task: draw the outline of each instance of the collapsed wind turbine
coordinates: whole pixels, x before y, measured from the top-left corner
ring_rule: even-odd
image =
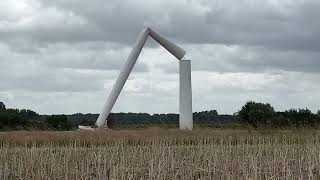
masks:
[[[96,126],[99,128],[105,127],[107,119],[127,79],[133,68],[144,45],[149,35],[156,41],[173,55],[179,60],[179,80],[180,84],[179,91],[179,125],[180,129],[187,129],[191,130],[193,128],[192,107],[192,101],[191,78],[191,60],[182,60],[182,59],[186,53],[186,51],[168,40],[164,37],[150,28],[146,27],[148,28],[143,29],[133,47],[124,65],[123,65],[119,75],[103,108],[96,122]]]

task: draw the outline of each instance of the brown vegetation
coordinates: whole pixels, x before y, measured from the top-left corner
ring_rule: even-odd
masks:
[[[199,129],[192,131],[183,131],[153,128],[145,130],[100,131],[88,132],[84,131],[70,132],[8,132],[0,133],[0,179],[318,179],[320,171],[320,143],[319,139],[320,131],[314,130],[260,131]]]

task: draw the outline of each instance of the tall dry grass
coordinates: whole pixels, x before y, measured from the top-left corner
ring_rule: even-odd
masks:
[[[320,143],[319,139],[320,131],[312,130],[290,131],[263,131],[199,129],[194,131],[181,131],[152,128],[144,130],[78,132],[12,132],[0,133],[0,179],[320,179]]]

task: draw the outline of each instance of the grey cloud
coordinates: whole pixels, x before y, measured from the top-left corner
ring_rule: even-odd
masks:
[[[16,90],[20,90],[36,92],[79,92],[88,91],[103,90],[104,79],[101,79],[105,76],[93,74],[73,71],[69,71],[53,69],[49,69],[41,67],[33,69],[33,72],[19,72],[18,69],[12,69],[13,72],[8,71],[4,71],[4,73],[0,73],[6,77],[1,78],[0,85],[0,91]]]
[[[86,42],[74,44],[64,43],[51,43],[43,45],[34,44],[23,40],[24,41],[13,42],[8,45],[2,44],[2,53],[7,53],[6,56],[2,54],[3,61],[8,61],[15,58],[17,61],[24,62],[31,61],[35,61],[43,65],[43,66],[59,68],[84,69],[107,70],[119,70],[121,66],[124,62],[129,53],[130,48],[117,44],[112,43],[96,42]],[[134,70],[136,72],[148,72],[148,66],[142,62],[138,62]]]
[[[320,28],[320,24],[315,17],[319,16],[320,3],[313,1],[299,1],[301,2],[287,1],[291,3],[281,2],[275,5],[271,1],[251,1],[247,0],[236,3],[233,1],[213,1],[209,3],[209,10],[197,16],[184,16],[178,12],[173,16],[175,20],[170,24],[170,28],[178,38],[190,43],[206,43],[234,45],[259,46],[272,49],[295,50],[319,50],[320,46],[320,37],[316,30]]]
[[[33,25],[28,26],[28,20],[25,24],[2,31],[2,38],[9,37],[21,37],[36,39],[40,41],[57,41],[68,42],[91,41],[110,41],[128,44],[132,44],[140,30],[145,25],[150,25],[171,38],[176,39],[180,42],[191,43],[216,43],[220,44],[260,46],[276,49],[313,50],[319,50],[320,46],[320,37],[317,31],[320,27],[320,24],[315,17],[320,16],[320,3],[310,0],[293,2],[295,1],[280,2],[276,4],[272,1],[257,2],[247,0],[237,3],[230,1],[156,1],[152,2],[144,1],[110,1],[94,0],[89,2],[81,1],[53,1],[41,0],[40,11],[30,17],[35,21]]]
[[[102,71],[98,71],[94,69],[88,70],[82,70],[74,68],[56,67],[50,65],[47,56],[42,56],[38,54],[25,54],[12,51],[6,46],[0,43],[0,91],[16,90],[35,91],[55,92],[70,91],[89,91],[103,89],[104,82],[110,78],[114,79],[114,74],[109,72]]]
[[[320,98],[317,92],[320,88],[319,84],[314,83],[319,79],[319,74],[291,72],[282,72],[278,74],[266,73],[227,73],[223,74],[204,72],[193,72],[193,88],[193,96],[195,109],[199,110],[204,109],[218,109],[219,112],[233,113],[240,109],[245,102],[251,100],[271,103],[275,106],[276,110],[285,110],[291,108],[303,108],[308,107],[315,113],[319,108],[318,102]]]
[[[244,46],[236,46],[214,45],[209,44],[203,45],[188,45],[187,48],[192,53],[188,54],[193,61],[193,69],[199,71],[206,70],[206,71],[229,72],[273,72],[286,71],[307,72],[311,72],[316,73],[320,72],[320,60],[319,62],[320,53],[316,51],[300,51],[290,50],[286,51],[270,49],[258,47]]]
[[[80,69],[110,70],[119,70],[126,59],[129,53],[130,49],[126,47],[114,45],[102,44],[101,45],[88,43],[84,43],[75,45],[67,44],[61,44],[56,46],[52,46],[42,51],[41,54],[38,54],[38,59],[41,59],[45,65],[49,66],[65,68]],[[144,63],[138,62],[134,70],[136,72],[147,72],[149,67]]]
[[[173,1],[163,0],[148,1],[144,0],[131,1],[105,0],[80,1],[72,0],[46,0],[16,1],[4,0],[4,6],[0,6],[0,98],[12,107],[30,107],[43,113],[78,112],[98,112],[131,48],[140,30],[146,25],[152,27],[187,50],[187,58],[192,60],[195,110],[218,108],[219,112],[233,113],[246,101],[251,99],[270,102],[278,108],[289,108],[296,104],[310,106],[315,110],[320,97],[316,96],[320,88],[316,83],[319,75],[320,26],[319,15],[320,3],[314,0],[260,1],[242,0],[244,1],[178,0]],[[169,54],[155,43],[149,40],[139,59],[137,65],[126,86],[114,111],[177,112],[177,77],[178,65]],[[215,78],[210,77],[211,72],[223,73]],[[235,78],[238,74],[241,78]]]

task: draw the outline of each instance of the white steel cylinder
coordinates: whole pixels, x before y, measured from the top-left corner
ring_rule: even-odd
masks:
[[[124,65],[123,65],[117,80],[112,89],[107,101],[106,102],[96,122],[97,127],[102,128],[105,126],[107,118],[113,107],[125,83],[134,66],[141,51],[149,35],[149,28],[145,28],[140,34],[136,42],[129,55],[127,60]]]
[[[193,122],[192,117],[191,82],[191,65],[190,61],[186,60],[181,60],[187,52],[167,39],[163,36],[149,28],[145,28],[140,34],[126,61],[121,70],[117,80],[113,87],[109,96],[96,122],[96,127],[103,128],[106,124],[107,119],[127,79],[132,70],[143,47],[149,35],[165,48],[178,59],[180,60],[180,123],[180,128],[185,129],[192,129],[192,124]]]
[[[162,46],[166,49],[173,55],[178,59],[181,60],[183,58],[186,53],[186,51],[180,47],[170,41],[160,34],[156,32],[150,28],[149,29],[149,35],[155,40]]]
[[[179,114],[180,112],[179,119],[179,126],[181,130],[192,130],[193,128],[193,124],[192,103],[192,96],[191,75],[191,61],[189,60],[180,60],[179,63],[179,79],[180,83],[179,88]]]

